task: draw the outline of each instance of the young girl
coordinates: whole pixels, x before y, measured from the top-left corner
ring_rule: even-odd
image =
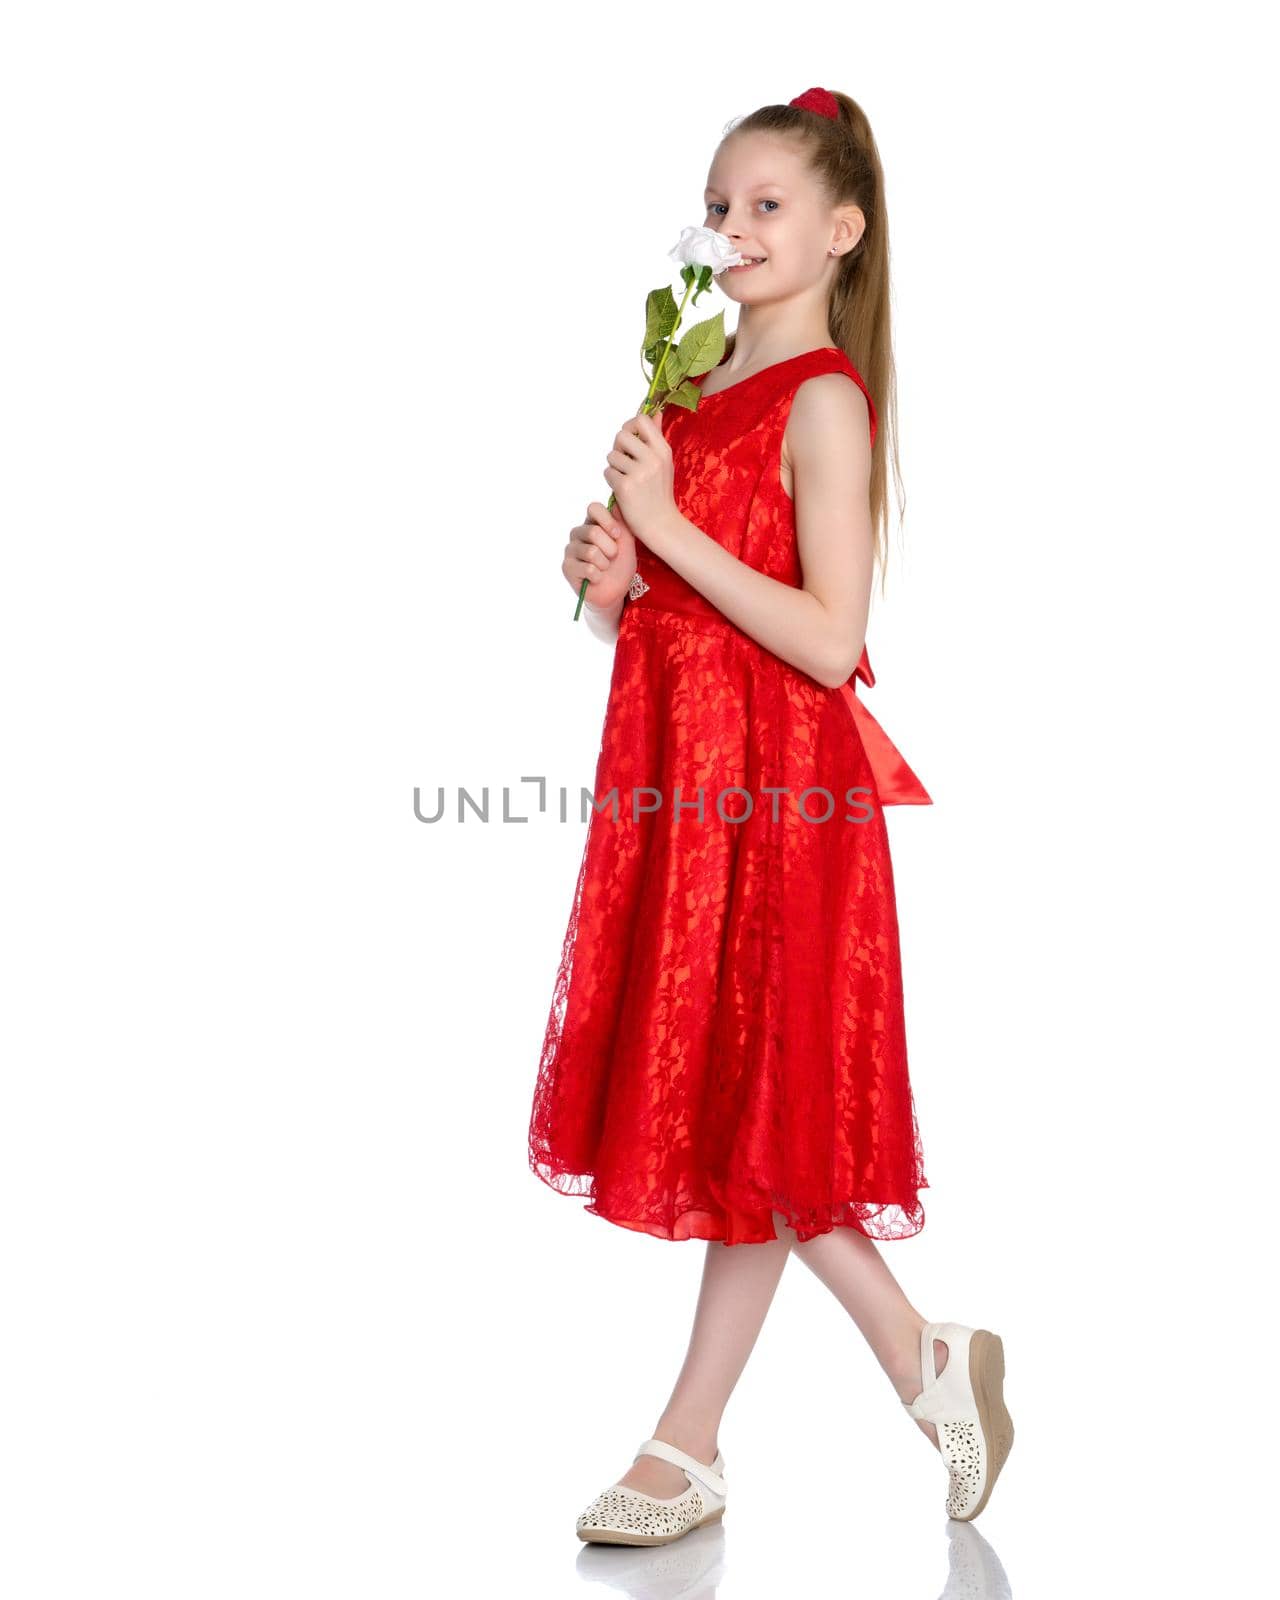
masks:
[[[865,114],[849,97],[814,87],[785,105],[767,105],[731,125],[710,166],[705,219],[744,259],[716,279],[741,312],[720,365],[701,376],[697,411],[671,406],[624,422],[603,471],[617,509],[594,502],[567,545],[562,571],[575,594],[586,577],[588,624],[616,644],[592,813],[540,1063],[528,1138],[531,1169],[557,1192],[589,1196],[588,1212],[664,1240],[708,1240],[691,1342],[674,1390],[630,1468],[576,1519],[579,1538],[602,1543],[663,1544],[723,1515],[727,1494],[718,1427],[792,1251],[829,1287],[857,1324],[908,1411],[949,1469],[948,1514],[967,1521],[983,1509],[1012,1443],[999,1336],[954,1322],[928,1323],[906,1298],[873,1241],[909,1237],[923,1228],[925,1175],[907,1062],[893,877],[882,805],[932,802],[853,690],[874,683],[864,642],[875,565],[883,571],[887,465],[875,400],[888,412],[894,395],[885,207],[880,159]]]

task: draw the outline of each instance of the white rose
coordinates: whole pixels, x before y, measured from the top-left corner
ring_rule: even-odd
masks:
[[[699,267],[710,266],[715,276],[728,267],[739,264],[742,258],[724,235],[702,226],[687,226],[682,231],[679,241],[669,253],[671,258],[681,264]]]

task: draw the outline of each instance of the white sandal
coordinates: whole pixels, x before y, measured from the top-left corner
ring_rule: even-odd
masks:
[[[1001,1337],[985,1329],[976,1330],[954,1322],[926,1323],[921,1331],[921,1365],[924,1387],[915,1400],[902,1402],[911,1416],[936,1425],[940,1452],[951,1476],[946,1509],[952,1519],[968,1522],[983,1510],[1013,1444],[1013,1423],[1003,1399],[1004,1358]],[[948,1358],[940,1376],[936,1370],[933,1351],[934,1338],[948,1346]]]
[[[727,1495],[723,1452],[718,1452],[714,1462],[708,1465],[664,1441],[651,1437],[636,1450],[636,1458],[645,1454],[660,1457],[682,1468],[690,1482],[684,1493],[671,1499],[658,1498],[617,1482],[605,1490],[577,1518],[576,1532],[586,1542],[629,1545],[656,1545],[670,1543],[694,1529],[722,1518]]]

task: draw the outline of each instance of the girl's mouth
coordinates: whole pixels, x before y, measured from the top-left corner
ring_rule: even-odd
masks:
[[[749,270],[753,267],[763,263],[766,258],[744,258],[742,263],[727,268],[726,271],[733,273],[743,272]]]

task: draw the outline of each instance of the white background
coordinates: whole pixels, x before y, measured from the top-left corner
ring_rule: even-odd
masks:
[[[1272,1416],[1270,1137],[1274,1126],[1272,795],[1276,392],[1273,83],[1254,8],[957,6],[467,9],[225,3],[11,6],[0,37],[3,253],[4,1098],[0,1126],[5,1591],[11,1595],[570,1596],[584,1581],[636,1595],[940,1595],[952,1558],[1031,1597],[1257,1588]],[[573,615],[559,560],[638,389],[639,322],[729,119],[817,83],[849,91],[869,112],[887,171],[907,513],[870,631],[874,711],[936,801],[891,812],[912,1064],[930,1185],[922,1234],[881,1248],[921,1313],[1001,1332],[1018,1443],[986,1513],[962,1535],[944,1516],[945,1472],[836,1301],[793,1259],[721,1432],[733,1490],[725,1525],[653,1555],[580,1546],[572,1520],[652,1429],[682,1357],[704,1250],[613,1228],[527,1171],[528,1105],[585,829],[580,823],[417,823],[413,787],[481,790],[526,815],[527,774],[576,792],[592,780],[612,654]]]

